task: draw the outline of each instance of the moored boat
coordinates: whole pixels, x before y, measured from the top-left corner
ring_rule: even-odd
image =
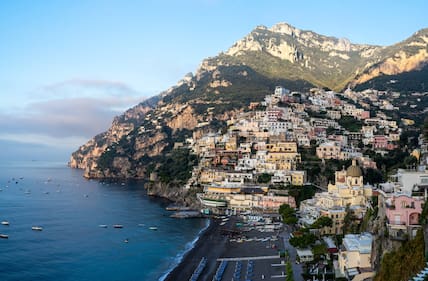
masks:
[[[1,224],[4,225],[8,226],[9,224],[9,222],[7,221],[2,221]]]
[[[41,231],[44,229],[40,226],[32,226],[32,230],[37,231]]]
[[[99,227],[102,228],[107,228],[108,226],[104,224],[100,224]]]
[[[115,228],[123,228],[123,225],[119,224],[116,224],[112,226]]]
[[[4,234],[0,234],[0,238],[4,239],[8,239],[10,237],[8,235]]]
[[[155,226],[150,226],[149,229],[152,230],[156,230],[159,229]]]

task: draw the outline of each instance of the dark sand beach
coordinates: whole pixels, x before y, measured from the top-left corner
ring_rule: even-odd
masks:
[[[178,266],[167,276],[165,280],[170,281],[174,281],[189,280],[199,263],[203,257],[207,258],[207,264],[198,280],[208,281],[212,281],[215,273],[219,264],[217,258],[243,258],[261,256],[278,256],[276,258],[265,260],[255,260],[254,275],[252,280],[262,280],[261,276],[265,274],[264,280],[270,280],[272,275],[280,275],[284,270],[284,266],[280,267],[272,267],[271,264],[279,264],[281,260],[278,255],[278,250],[284,247],[281,238],[274,242],[270,241],[235,242],[230,242],[230,237],[223,232],[228,229],[233,229],[237,218],[231,218],[227,225],[221,226],[221,220],[211,220],[211,224],[200,237],[196,243],[194,248],[186,254]],[[250,232],[246,232],[245,236],[249,238],[260,237],[271,237],[275,233],[263,233],[254,230]],[[236,263],[235,261],[231,261],[225,273],[225,278],[231,281],[231,276]],[[247,262],[244,259],[244,270]]]
[[[221,234],[221,228],[219,225],[220,221],[212,219],[210,225],[202,234],[196,243],[193,249],[188,252],[183,258],[179,265],[164,279],[167,281],[174,281],[189,280],[195,269],[203,257],[207,258],[207,264],[202,274],[198,280],[211,280],[216,270],[217,264],[216,260],[224,253],[227,240],[227,237]]]

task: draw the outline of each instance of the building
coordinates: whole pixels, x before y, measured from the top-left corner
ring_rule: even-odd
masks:
[[[372,246],[373,238],[370,233],[362,233],[360,234],[347,234],[343,239],[343,243],[341,248],[339,252],[339,266],[340,272],[348,278],[348,280],[351,280],[364,271],[371,271],[371,262]]]
[[[316,149],[316,154],[318,158],[323,159],[337,159],[340,157],[341,147],[334,142],[327,142],[320,144]]]
[[[380,193],[384,198],[385,211],[387,219],[387,226],[390,237],[394,239],[403,240],[415,237],[417,231],[420,227],[419,219],[423,208],[424,200],[420,198],[414,197],[404,194],[397,194],[395,193],[389,196],[382,192]]]
[[[401,191],[406,194],[411,195],[413,191],[417,191],[424,190],[424,198],[427,199],[428,176],[428,172],[425,170],[412,170],[398,169],[397,174],[395,175],[397,182],[401,187]]]
[[[333,221],[333,226],[324,228],[320,230],[321,234],[339,234],[343,233],[343,221],[346,214],[346,208],[348,205],[356,217],[361,219],[364,215],[369,205],[368,199],[372,196],[372,186],[364,186],[362,171],[357,165],[354,159],[352,165],[345,170],[336,171],[334,184],[329,183],[327,192],[316,193],[312,199],[302,201],[300,207],[300,217],[299,221],[301,225],[307,226],[313,223],[319,216],[329,216]]]
[[[296,251],[298,258],[300,262],[310,262],[314,260],[314,255],[312,251],[313,250],[307,249],[296,249]]]

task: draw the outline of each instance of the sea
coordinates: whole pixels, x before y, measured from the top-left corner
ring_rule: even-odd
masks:
[[[191,249],[202,231],[208,226],[209,222],[205,219],[175,219],[169,217],[171,213],[165,209],[169,202],[148,196],[141,182],[130,182],[120,181],[114,182],[83,179],[81,170],[68,168],[65,163],[32,161],[28,162],[0,163],[0,221],[8,221],[10,225],[0,225],[0,234],[7,234],[9,239],[0,239],[0,281],[14,280],[21,281],[45,280],[104,280],[108,281],[131,280],[163,280],[169,272],[178,264],[185,253]],[[42,226],[42,231],[31,230],[33,226]],[[123,228],[113,228],[115,224],[123,225]]]

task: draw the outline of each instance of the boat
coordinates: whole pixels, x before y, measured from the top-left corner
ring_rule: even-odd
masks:
[[[119,224],[115,224],[114,226],[113,224],[113,228],[123,228],[123,225]]]
[[[156,230],[159,229],[155,226],[150,226],[149,229],[152,230]]]
[[[7,221],[2,221],[1,224],[4,225],[8,226],[9,224],[9,222]]]
[[[32,226],[32,230],[37,231],[41,231],[44,229],[40,226]]]
[[[127,243],[129,242],[129,239],[125,239],[124,242]]]
[[[220,226],[224,226],[226,223],[227,222],[222,222],[221,221]]]
[[[107,228],[108,226],[104,224],[99,225],[100,228]]]
[[[0,238],[7,239],[8,239],[9,236],[5,234],[0,234]]]

